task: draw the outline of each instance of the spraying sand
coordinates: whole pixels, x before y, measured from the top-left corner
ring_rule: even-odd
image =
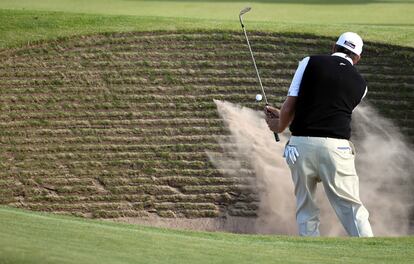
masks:
[[[224,150],[224,156],[209,155],[212,162],[218,169],[233,171],[240,177],[249,177],[242,174],[247,165],[254,171],[256,177],[252,178],[252,184],[257,190],[259,197],[259,208],[255,228],[257,233],[267,233],[296,235],[297,231],[295,216],[295,200],[290,172],[282,155],[285,143],[288,139],[289,133],[280,135],[281,142],[276,143],[272,133],[268,130],[263,113],[227,102],[215,101],[220,115],[225,122],[231,133],[233,142],[219,142]],[[360,181],[361,199],[370,213],[370,219],[375,236],[396,236],[409,234],[409,209],[411,205],[410,188],[410,178],[414,175],[413,153],[404,141],[403,137],[396,127],[376,113],[373,108],[365,104],[356,109],[354,115],[353,128],[357,135],[353,138],[357,151],[356,163]],[[322,184],[318,184],[318,199],[321,211],[321,234],[325,236],[346,235],[344,230],[325,196]]]

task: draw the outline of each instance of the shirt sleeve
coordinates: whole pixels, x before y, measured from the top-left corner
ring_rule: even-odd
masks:
[[[305,57],[304,59],[300,61],[297,69],[295,73],[288,91],[288,96],[298,96],[300,87],[304,72],[307,66],[310,57]]]
[[[363,100],[366,95],[368,91],[368,88],[367,85],[364,93],[361,99],[362,102],[362,98]]]

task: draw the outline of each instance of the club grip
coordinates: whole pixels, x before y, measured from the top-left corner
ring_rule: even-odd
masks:
[[[274,131],[274,136],[277,143],[278,141],[279,143],[280,139],[277,133],[275,132]]]
[[[279,143],[280,139],[277,133],[275,132],[274,131],[274,136],[277,143],[278,141]],[[266,107],[267,106],[270,104],[266,103]]]

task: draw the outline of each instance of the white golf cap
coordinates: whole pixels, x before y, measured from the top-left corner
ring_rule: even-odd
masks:
[[[361,38],[358,34],[351,32],[346,32],[341,35],[338,39],[336,43],[336,44],[345,48],[349,50],[358,55],[361,55],[362,52],[363,42]]]

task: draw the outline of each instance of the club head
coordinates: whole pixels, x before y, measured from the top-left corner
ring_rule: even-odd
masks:
[[[246,7],[240,11],[239,16],[241,16],[246,13],[250,11],[251,9],[251,7]]]

